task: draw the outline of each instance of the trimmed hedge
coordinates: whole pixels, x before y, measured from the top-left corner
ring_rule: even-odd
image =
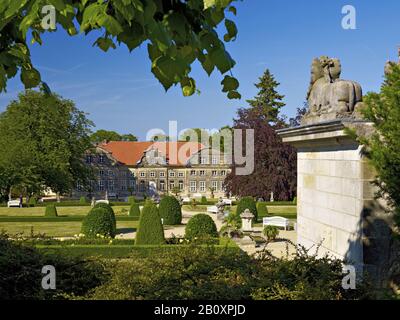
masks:
[[[84,196],[80,197],[79,204],[82,205],[83,205],[87,203],[86,197],[82,197]]]
[[[93,208],[88,214],[85,218],[82,223],[81,232],[87,237],[95,237],[99,234],[105,236],[115,237],[116,229],[112,217],[109,211],[105,208],[99,207],[97,208]]]
[[[237,205],[236,212],[237,216],[241,214],[247,209],[255,216],[253,220],[255,222],[257,222],[258,216],[257,210],[256,203],[252,197],[244,197],[240,199]]]
[[[128,216],[133,217],[138,217],[139,219],[140,215],[140,209],[139,204],[135,203],[133,203],[130,208],[128,215]]]
[[[190,219],[185,229],[185,237],[188,239],[194,239],[195,237],[200,238],[217,238],[219,237],[216,225],[210,216],[206,214],[197,214]]]
[[[264,202],[257,202],[256,206],[257,212],[257,216],[261,218],[262,217],[264,217],[268,215],[268,211],[267,204]]]
[[[207,205],[208,203],[207,198],[204,196],[202,196],[201,199],[201,204],[203,205]]]
[[[58,217],[56,206],[53,204],[46,206],[45,213],[45,217]]]
[[[131,204],[135,203],[136,201],[135,197],[133,196],[129,196],[128,199],[128,203]]]
[[[181,206],[179,202],[175,197],[171,196],[166,196],[161,199],[159,206],[159,212],[160,216],[163,220],[163,224],[166,225],[177,225],[181,224],[182,220],[182,217]]]
[[[116,219],[115,214],[112,208],[109,204],[105,203],[99,203],[95,205],[94,208],[103,208],[107,210],[113,222],[114,229],[114,233],[116,233]]]
[[[136,234],[135,245],[159,245],[165,243],[164,232],[159,213],[159,211],[156,205],[149,202],[147,202],[143,208],[140,217],[139,222],[138,229]]]

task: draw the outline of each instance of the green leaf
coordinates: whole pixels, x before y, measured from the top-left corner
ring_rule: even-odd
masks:
[[[40,84],[41,80],[40,74],[37,70],[33,68],[29,69],[24,69],[24,67],[21,71],[21,80],[24,84],[26,89],[28,89],[36,87]]]
[[[207,73],[209,77],[212,73],[215,67],[214,63],[213,62],[210,57],[210,55],[206,55],[204,61],[202,63],[202,67]]]
[[[226,75],[222,81],[221,83],[223,86],[223,92],[227,92],[235,90],[237,90],[239,86],[239,83],[237,79],[233,77]]]
[[[115,36],[122,32],[123,30],[121,26],[117,20],[111,16],[106,14],[101,14],[103,15],[100,15],[97,21],[97,23],[101,26],[102,26],[111,34]]]
[[[228,98],[231,99],[241,99],[241,96],[239,92],[235,91],[230,91],[228,94]]]
[[[219,47],[220,48],[216,48],[210,52],[210,56],[212,61],[220,72],[223,74],[231,69],[235,64],[234,60],[232,59],[228,53],[223,48]]]
[[[57,11],[61,11],[65,9],[65,4],[63,0],[48,0],[49,2],[49,4],[53,5],[56,9]]]
[[[185,77],[181,82],[182,91],[184,96],[190,96],[194,94],[196,90],[196,86],[195,81],[193,78]]]
[[[94,44],[95,45],[96,45],[102,50],[105,52],[107,52],[111,46],[114,49],[116,49],[116,46],[113,41],[109,38],[98,38]]]
[[[234,40],[236,39],[237,33],[237,28],[234,22],[228,19],[226,19],[225,22],[225,26],[227,30],[227,34],[224,36],[224,40],[227,42],[233,39]]]
[[[232,6],[230,6],[228,10],[230,10],[228,11],[232,13],[236,16],[237,15],[237,11],[236,7]]]

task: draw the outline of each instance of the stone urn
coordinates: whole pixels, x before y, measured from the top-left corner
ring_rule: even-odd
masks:
[[[240,215],[241,220],[242,218],[242,231],[245,232],[252,232],[253,230],[252,226],[252,222],[255,216],[251,213],[249,209],[247,209],[242,213]]]

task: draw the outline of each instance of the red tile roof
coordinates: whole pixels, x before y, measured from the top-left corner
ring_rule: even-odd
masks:
[[[200,143],[192,142],[143,142],[118,141],[110,141],[97,146],[111,153],[116,160],[129,166],[135,166],[142,158],[147,150],[153,149],[157,149],[162,155],[166,156],[169,165],[176,165],[180,166],[185,165],[188,159],[194,154],[201,150],[204,146]]]

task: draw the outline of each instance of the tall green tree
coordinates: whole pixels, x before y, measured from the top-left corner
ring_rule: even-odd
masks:
[[[105,52],[122,44],[131,51],[144,43],[146,44],[153,74],[167,90],[172,86],[179,84],[185,96],[189,96],[196,92],[196,83],[190,74],[192,65],[197,59],[209,76],[215,68],[223,75],[227,73],[234,67],[235,63],[225,48],[225,42],[236,40],[237,28],[234,22],[226,17],[226,14],[236,15],[236,8],[231,5],[234,0],[111,0],[107,1],[89,0],[0,0],[0,92],[5,90],[7,81],[21,71],[21,79],[26,88],[33,88],[41,83],[41,75],[33,66],[27,41],[27,33],[31,33],[34,43],[42,44],[41,34],[52,31],[51,24],[42,22],[51,22],[51,9],[45,14],[41,13],[45,6],[54,5],[58,26],[65,30],[70,37],[79,33],[100,35],[93,43]],[[221,83],[229,98],[240,98],[238,91],[239,81],[226,74]],[[222,23],[226,26],[222,41],[217,32],[217,28]]]
[[[137,137],[132,134],[122,134],[122,135],[114,131],[110,131],[102,129],[101,129],[91,134],[90,139],[93,143],[100,143],[104,141],[138,141]]]
[[[377,172],[377,178],[376,182],[379,187],[379,196],[387,200],[394,210],[397,224],[400,228],[400,126],[400,65],[392,64],[391,71],[386,74],[384,82],[379,93],[369,93],[364,99],[366,107],[363,111],[365,119],[373,122],[376,131],[372,136],[360,138],[365,147],[365,151],[371,162]]]
[[[12,101],[5,111],[0,116],[0,147],[2,151],[0,155],[0,179],[2,186],[10,192],[13,188],[23,188],[28,194],[37,193],[47,188],[51,188],[55,192],[62,194],[71,190],[77,182],[85,184],[91,175],[89,170],[82,161],[85,153],[91,146],[89,136],[92,122],[87,119],[84,113],[78,110],[72,101],[63,99],[54,93],[50,95],[40,92],[29,90],[19,95],[18,100]]]
[[[259,78],[259,82],[253,85],[259,90],[257,94],[253,99],[247,100],[247,102],[255,114],[260,117],[260,119],[267,121],[272,124],[280,123],[283,122],[283,118],[279,116],[281,108],[285,106],[285,104],[283,101],[284,96],[277,92],[277,87],[281,84],[276,81],[274,77],[268,69],[264,72],[263,76]]]

